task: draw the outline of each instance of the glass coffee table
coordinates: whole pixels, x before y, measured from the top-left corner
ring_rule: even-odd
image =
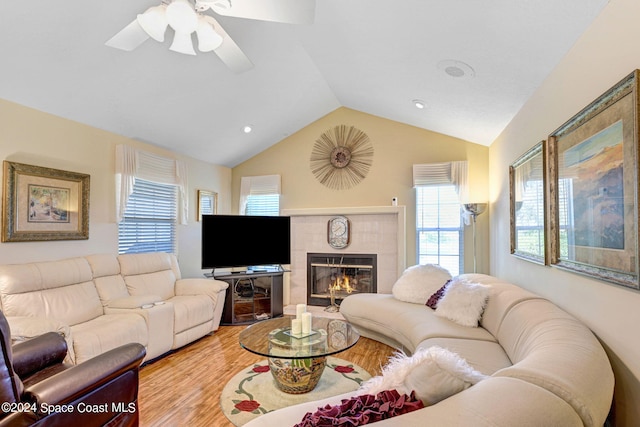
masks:
[[[284,392],[292,394],[299,394],[306,393],[314,389],[320,379],[325,367],[326,357],[347,350],[356,344],[360,337],[359,332],[348,323],[342,320],[316,317],[313,318],[311,332],[294,336],[291,332],[291,320],[296,317],[285,316],[258,322],[249,326],[239,334],[239,342],[242,347],[251,352],[268,358],[269,366],[277,387]]]

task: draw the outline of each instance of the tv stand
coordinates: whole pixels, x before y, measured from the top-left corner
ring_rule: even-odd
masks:
[[[221,323],[223,325],[229,325],[248,324],[275,317],[281,317],[283,313],[283,276],[285,271],[281,268],[273,271],[263,271],[249,270],[242,272],[231,272],[219,275],[207,274],[206,276],[227,282],[229,286],[227,289]]]

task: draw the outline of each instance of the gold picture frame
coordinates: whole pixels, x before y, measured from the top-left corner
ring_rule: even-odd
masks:
[[[546,172],[545,141],[542,141],[526,152],[509,167],[510,195],[510,242],[511,254],[526,260],[546,265],[548,263],[546,238],[547,222]]]
[[[639,71],[635,70],[568,121],[550,135],[547,152],[549,171],[548,195],[550,208],[549,217],[551,237],[549,251],[551,265],[627,287],[639,289],[638,228],[638,186],[639,112]]]
[[[2,235],[2,242],[48,241],[61,240],[80,240],[89,238],[89,207],[90,175],[7,161],[3,161]]]
[[[201,221],[203,215],[209,215],[217,213],[217,201],[218,193],[216,192],[205,190],[197,190],[197,221]]]

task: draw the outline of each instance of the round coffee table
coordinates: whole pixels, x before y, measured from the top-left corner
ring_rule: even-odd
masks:
[[[308,334],[302,334],[295,336],[291,333],[291,320],[296,317],[284,316],[284,317],[265,320],[251,325],[241,332],[239,336],[240,345],[245,349],[251,352],[268,358],[270,369],[277,387],[284,392],[292,394],[299,394],[306,393],[314,389],[320,379],[325,366],[326,357],[347,350],[356,344],[360,336],[357,330],[348,323],[342,320],[316,317],[312,319],[312,331]]]

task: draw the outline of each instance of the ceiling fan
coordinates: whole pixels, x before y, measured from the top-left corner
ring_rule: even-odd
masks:
[[[212,15],[205,13],[210,10],[217,15],[275,22],[299,24],[311,24],[314,20],[315,0],[163,0],[160,5],[151,7],[105,43],[108,46],[127,51],[132,51],[150,38],[163,43],[167,27],[171,27],[175,33],[170,50],[195,56],[191,34],[196,33],[198,44],[198,49],[202,52],[214,52],[233,72],[240,73],[252,68],[253,64]]]

